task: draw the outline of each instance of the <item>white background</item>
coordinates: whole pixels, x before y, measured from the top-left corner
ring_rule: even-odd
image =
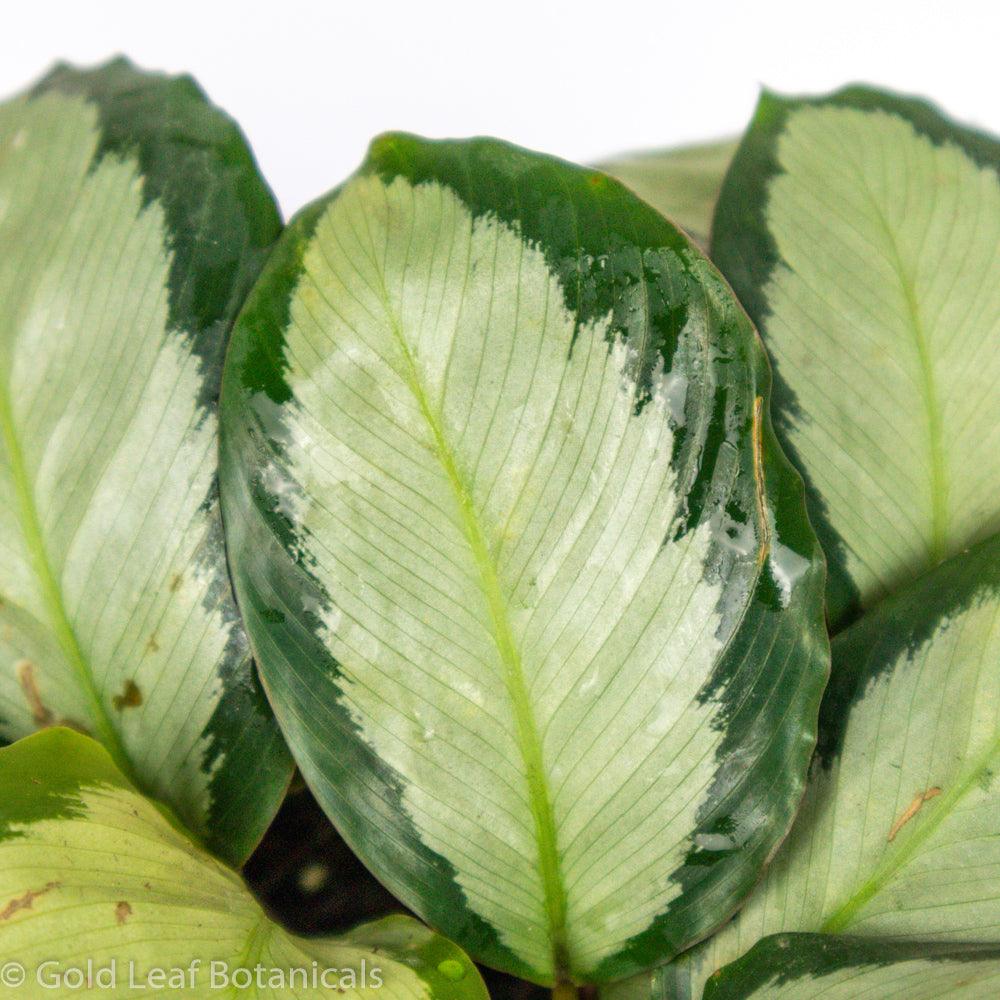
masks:
[[[959,118],[1000,132],[1000,3],[765,0],[683,2],[496,0],[487,3],[371,0],[273,0],[267,3],[175,0],[110,2],[6,0],[0,9],[0,95],[17,92],[59,58],[87,65],[122,51],[146,68],[193,72],[211,96],[240,122],[287,215],[334,185],[359,164],[370,137],[387,129],[403,129],[431,136],[494,135],[582,162],[621,150],[668,145],[736,133],[746,124],[761,84],[786,92],[820,92],[857,80],[927,95]]]

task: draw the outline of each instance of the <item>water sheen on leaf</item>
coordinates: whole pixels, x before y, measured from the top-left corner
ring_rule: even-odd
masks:
[[[74,993],[76,968],[94,975],[89,995],[109,994],[122,1000],[151,996],[238,996],[256,1000],[317,1000],[335,997],[381,997],[390,1000],[489,1000],[476,968],[458,948],[407,916],[389,917],[336,937],[300,938],[287,933],[270,920],[233,871],[215,861],[126,780],[104,749],[87,737],[64,729],[49,729],[0,751],[0,952],[25,970],[24,985],[11,993],[29,1000]],[[156,982],[157,969],[172,978]]]
[[[541,983],[613,980],[677,952],[716,927],[746,894],[791,821],[811,747],[827,652],[820,611],[822,559],[804,516],[800,483],[774,444],[767,416],[768,370],[747,318],[715,270],[676,229],[610,177],[490,140],[436,143],[390,135],[377,141],[357,176],[293,220],[237,323],[223,387],[223,503],[237,592],[270,697],[306,779],[349,843],[400,899],[487,963]]]

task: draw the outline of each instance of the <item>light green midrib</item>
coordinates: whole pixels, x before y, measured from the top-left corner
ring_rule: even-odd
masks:
[[[234,964],[233,968],[240,968],[253,969],[259,965],[268,968],[269,964],[263,961],[267,949],[278,926],[262,911],[248,936],[246,946],[241,955]],[[246,991],[231,983],[226,994],[230,1000],[243,1000],[247,995]],[[260,995],[255,991],[253,995]]]
[[[114,727],[96,689],[92,675],[68,617],[62,595],[54,576],[44,544],[40,522],[22,451],[14,425],[13,412],[7,385],[0,379],[0,426],[9,460],[18,508],[18,515],[28,555],[41,588],[41,595],[49,615],[49,622],[91,708],[91,722],[97,731],[95,735],[108,751],[119,768],[133,783],[137,783],[134,772],[118,733]]]
[[[918,824],[895,852],[883,860],[866,882],[820,926],[820,931],[826,933],[839,933],[848,927],[858,912],[880,892],[899,870],[903,868],[950,814],[952,810],[971,789],[979,784],[987,770],[1000,759],[1000,739],[996,739],[981,755],[963,780],[958,781],[952,788],[922,806],[920,810],[909,822]]]
[[[519,652],[513,637],[506,604],[500,584],[497,568],[481,527],[472,500],[438,420],[430,405],[415,363],[397,320],[388,307],[386,311],[395,337],[406,360],[409,386],[433,435],[436,451],[458,501],[465,532],[479,572],[492,623],[494,639],[504,667],[504,678],[515,716],[519,747],[524,763],[539,852],[539,871],[543,885],[552,951],[555,983],[569,980],[570,966],[566,936],[566,895],[561,873],[554,815],[545,777],[542,746],[532,709]]]
[[[905,301],[919,361],[921,384],[928,424],[928,445],[930,464],[930,487],[931,517],[928,555],[931,566],[940,563],[948,553],[948,531],[947,486],[941,413],[934,376],[933,364],[913,282],[907,274],[895,237],[880,208],[872,197],[872,207],[891,252],[893,266],[898,276]]]

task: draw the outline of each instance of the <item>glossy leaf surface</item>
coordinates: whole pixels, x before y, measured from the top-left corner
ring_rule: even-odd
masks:
[[[237,128],[187,79],[145,75],[120,60],[93,72],[58,68],[30,93],[0,106],[0,737],[10,740],[50,725],[66,724],[95,735],[144,791],[170,804],[187,825],[223,857],[238,863],[249,853],[274,813],[291,772],[287,752],[253,672],[247,640],[238,619],[225,564],[217,495],[217,400],[223,354],[232,320],[280,226],[273,204]]]
[[[823,703],[819,747],[806,795],[793,830],[745,907],[727,927],[659,974],[679,998],[698,998],[709,975],[746,952],[762,937],[781,932],[816,931],[895,940],[990,943],[1000,941],[1000,671],[1000,536],[948,561],[865,616],[833,642],[833,678]]]
[[[643,199],[684,230],[700,247],[707,248],[713,215],[724,177],[738,145],[738,140],[722,140],[713,143],[615,156],[598,164],[599,168],[621,181]]]
[[[390,917],[336,938],[296,938],[272,923],[235,874],[200,849],[124,778],[104,749],[88,738],[65,729],[50,729],[0,751],[0,952],[26,972],[16,995],[31,998],[73,994],[73,968],[89,969],[95,981],[94,996],[104,991],[120,999],[158,995],[313,998],[355,996],[453,1000],[488,1000],[476,968],[459,949],[407,917]],[[157,969],[187,977],[165,983],[151,979]],[[250,970],[254,985],[240,988],[247,975],[236,970]]]
[[[775,411],[778,431],[809,485],[810,514],[830,563],[830,616],[836,627],[927,568],[1000,529],[1000,409],[995,391],[1000,375],[1000,143],[949,122],[927,104],[854,87],[824,100],[789,100],[765,94],[722,190],[714,226],[712,255],[759,327],[776,370]]]
[[[1000,946],[959,946],[876,942],[822,935],[788,934],[764,939],[745,957],[713,978],[705,991],[705,1000],[881,1000],[978,1000],[997,995],[1000,990]]]
[[[800,483],[775,446],[767,419],[768,370],[748,321],[711,265],[673,227],[607,176],[489,140],[444,144],[391,135],[376,142],[360,174],[294,219],[237,323],[223,391],[223,502],[236,586],[262,672],[284,731],[310,786],[354,849],[401,900],[487,963],[538,981],[614,979],[680,950],[724,919],[750,887],[797,805],[827,665],[819,605],[823,570],[803,512]]]

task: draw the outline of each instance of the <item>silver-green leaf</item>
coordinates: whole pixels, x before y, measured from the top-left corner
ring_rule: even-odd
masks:
[[[853,87],[826,99],[792,100],[765,94],[726,178],[713,227],[712,255],[757,323],[776,368],[776,427],[807,480],[810,511],[830,563],[830,616],[834,627],[948,556],[1000,529],[1000,412],[996,391],[1000,370],[1000,145],[997,141],[951,123],[927,104]]]
[[[354,849],[401,899],[484,961],[542,983],[614,979],[676,953],[716,927],[746,894],[791,821],[814,738],[815,713],[827,670],[820,553],[803,514],[800,483],[775,446],[767,417],[768,371],[753,330],[718,273],[674,227],[607,176],[493,141],[438,143],[391,135],[376,142],[360,174],[293,220],[237,323],[223,389],[223,502],[236,586],[269,695],[308,783]]]
[[[1000,992],[1000,946],[914,944],[863,940],[811,934],[786,934],[764,939],[746,956],[713,977],[705,991],[705,1000],[890,1000],[984,1000]],[[672,993],[649,1000],[675,1000]]]
[[[277,213],[238,130],[188,79],[146,75],[120,60],[92,72],[59,67],[31,92],[0,106],[0,737],[9,740],[55,724],[69,725],[95,735],[142,790],[169,804],[191,829],[232,863],[245,859],[273,816],[290,775],[290,761],[253,670],[227,574],[217,496],[217,400],[223,354],[232,320],[279,229]]]

